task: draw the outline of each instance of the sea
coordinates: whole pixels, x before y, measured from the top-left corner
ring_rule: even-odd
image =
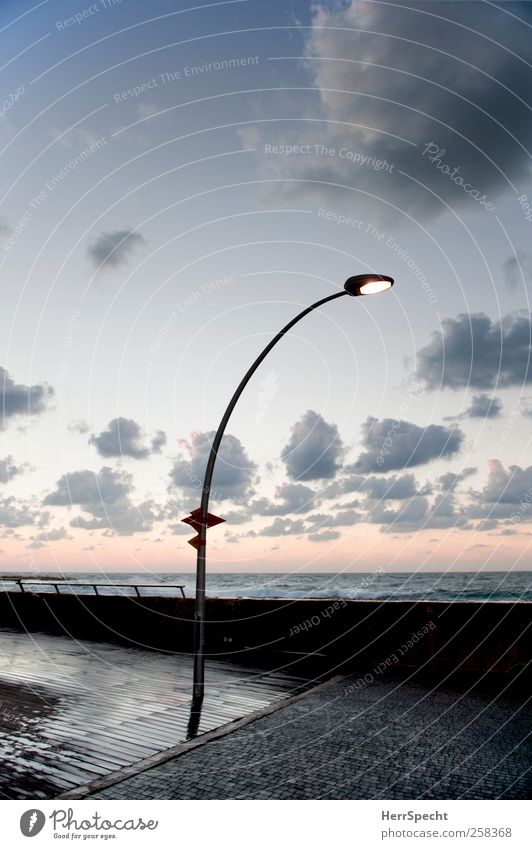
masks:
[[[334,598],[388,600],[477,601],[532,601],[532,571],[493,572],[433,572],[392,573],[377,569],[368,573],[265,573],[211,573],[207,575],[207,595],[212,597],[241,598]],[[0,590],[21,590],[14,577],[23,578],[25,591],[57,592],[52,582],[59,582],[59,592],[83,594],[93,593],[92,584],[98,584],[98,593],[104,595],[136,595],[135,585],[139,595],[180,596],[178,585],[183,585],[186,597],[193,597],[195,589],[195,576],[191,573],[135,573],[115,572],[54,574],[50,572],[41,578],[20,574],[0,576]]]

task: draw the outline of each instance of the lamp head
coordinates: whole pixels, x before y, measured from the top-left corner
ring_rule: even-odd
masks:
[[[380,293],[390,289],[394,284],[393,278],[389,276],[372,273],[368,273],[349,277],[345,283],[344,287],[348,294],[352,296],[369,295]]]

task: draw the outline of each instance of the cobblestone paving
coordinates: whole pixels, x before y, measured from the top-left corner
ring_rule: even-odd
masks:
[[[350,689],[350,678],[315,692],[230,734],[95,794],[94,799],[368,799],[527,798],[531,750],[527,740],[532,712],[523,698],[481,694],[465,695],[449,688],[430,692],[430,688],[389,679],[378,681],[362,689]]]

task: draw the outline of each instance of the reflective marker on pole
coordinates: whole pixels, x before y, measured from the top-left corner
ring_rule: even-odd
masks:
[[[207,528],[217,525],[225,521],[226,520],[213,514],[209,513],[206,514],[206,522],[202,523],[201,518],[202,516],[201,507],[191,511],[191,515],[181,520],[181,521],[191,526],[195,530],[199,532],[203,526]],[[200,537],[198,532],[198,535],[187,541],[197,550],[199,546]]]

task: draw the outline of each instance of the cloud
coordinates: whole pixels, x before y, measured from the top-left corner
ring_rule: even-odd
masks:
[[[16,466],[13,457],[10,455],[5,458],[0,460],[0,483],[5,484],[10,482],[15,476],[22,474],[25,468],[25,464],[22,466]]]
[[[59,541],[65,539],[73,539],[68,534],[64,527],[57,529],[51,529],[43,531],[38,534],[32,538],[33,541],[42,542],[52,542]]]
[[[327,204],[345,200],[351,205],[363,202],[366,210],[376,195],[419,218],[444,210],[443,201],[488,214],[478,199],[490,202],[510,188],[508,180],[521,182],[529,178],[529,161],[524,144],[532,131],[532,115],[523,104],[532,81],[530,70],[518,56],[528,55],[527,27],[503,10],[474,3],[435,2],[410,6],[353,1],[338,3],[315,3],[312,7],[311,27],[305,35],[303,70],[308,76],[296,84],[317,90],[297,92],[304,111],[295,125],[287,124],[273,137],[254,128],[249,135],[250,146],[264,150],[263,142],[309,145],[309,154],[264,157],[264,175],[280,181],[273,191],[276,202],[313,198]],[[422,153],[431,142],[440,150],[440,167]],[[519,17],[531,21],[532,13],[527,4],[519,5]],[[324,182],[355,187],[362,195],[327,186]],[[344,150],[358,155],[358,160],[348,159]],[[383,161],[392,166],[391,170],[379,166]]]
[[[89,470],[81,470],[63,475],[57,483],[55,491],[46,496],[42,504],[52,506],[68,506],[79,505],[84,513],[89,513],[89,518],[78,516],[72,519],[70,526],[90,530],[108,530],[120,535],[127,535],[151,530],[156,517],[155,505],[149,500],[135,506],[129,497],[134,488],[132,476],[120,470],[116,471],[105,465],[96,473]]]
[[[89,423],[82,419],[72,420],[68,425],[67,428],[70,432],[79,434],[83,435],[89,432],[90,428]]]
[[[437,459],[453,456],[459,451],[463,441],[463,432],[457,428],[449,428],[439,425],[430,425],[426,427],[420,427],[410,422],[388,418],[380,420],[370,416],[366,420],[362,427],[363,436],[362,443],[365,450],[359,456],[351,468],[355,473],[381,472],[418,466]]]
[[[307,531],[313,533],[319,530],[327,528],[344,527],[352,526],[358,523],[362,519],[362,515],[358,512],[352,509],[346,510],[341,509],[337,511],[332,511],[327,514],[314,514],[308,517],[308,523],[306,527]]]
[[[159,429],[154,436],[151,441],[151,449],[152,453],[157,454],[161,453],[162,449],[167,443],[167,438],[165,432]]]
[[[264,516],[268,515],[281,516],[291,513],[304,513],[308,512],[316,507],[317,493],[311,488],[302,484],[288,483],[284,483],[276,488],[276,497],[279,501],[270,501],[265,498],[257,500],[251,504],[251,511]]]
[[[283,536],[296,534],[298,535],[305,532],[305,525],[302,519],[293,520],[289,518],[283,518],[277,517],[272,524],[259,531],[252,531],[247,535],[258,536]]]
[[[437,487],[443,492],[450,492],[455,490],[459,484],[468,477],[476,473],[478,469],[475,467],[467,467],[458,473],[449,472],[442,475],[437,478]]]
[[[0,526],[7,528],[16,528],[30,525],[34,525],[44,518],[32,506],[23,503],[17,502],[15,498],[11,496],[10,497],[0,498]]]
[[[414,475],[408,473],[396,476],[392,475],[386,477],[355,473],[355,465],[344,466],[345,477],[340,477],[326,487],[323,493],[325,499],[338,497],[350,493],[356,492],[373,499],[400,500],[410,498],[417,494],[430,494],[425,485],[421,491]],[[360,502],[354,502],[351,506],[358,507]]]
[[[115,503],[130,492],[132,484],[132,477],[124,472],[117,472],[107,466],[103,466],[98,473],[87,470],[77,471],[63,475],[57,483],[55,491],[46,496],[43,505],[58,506],[84,505],[97,503],[110,504]]]
[[[291,436],[281,455],[286,467],[289,478],[293,480],[312,480],[329,479],[335,477],[340,468],[344,450],[343,444],[336,425],[327,423],[320,414],[309,409],[291,429]]]
[[[341,534],[337,531],[331,531],[327,530],[327,531],[318,532],[309,534],[308,539],[313,542],[325,542],[332,541],[336,539],[340,538]]]
[[[510,289],[515,290],[521,285],[532,281],[532,254],[524,250],[518,249],[514,256],[509,257],[503,264],[502,268],[504,280]]]
[[[130,229],[125,229],[109,232],[103,232],[92,241],[87,249],[87,253],[96,268],[100,269],[107,268],[118,268],[124,265],[129,261],[134,250],[145,243],[144,236]]]
[[[254,491],[253,487],[256,476],[256,464],[249,459],[239,439],[231,435],[225,435],[222,441],[216,462],[211,495],[214,500],[219,500],[240,498],[246,499],[252,496]],[[215,432],[210,432],[196,432],[192,434],[190,441],[181,440],[180,444],[188,454],[188,459],[182,456],[176,460],[170,474],[173,485],[182,489],[188,494],[195,493],[200,500],[207,462]]]
[[[403,503],[396,508],[388,508],[382,501],[369,507],[366,521],[381,525],[380,529],[382,533],[412,532],[429,529],[469,528],[469,522],[464,510],[458,503],[452,490],[435,496],[434,500],[431,504],[426,496],[417,496]]]
[[[30,386],[15,383],[4,368],[0,367],[0,429],[5,429],[7,420],[14,417],[24,415],[37,415],[42,413],[47,409],[54,392],[52,388],[46,384],[37,384]]]
[[[499,460],[491,459],[488,463],[488,478],[483,489],[470,491],[470,502],[464,510],[469,518],[482,520],[478,526],[478,530],[491,530],[498,527],[502,523],[516,526],[522,523],[529,524],[532,520],[532,466],[525,468],[515,465],[505,468]]]
[[[92,435],[89,440],[89,444],[94,444],[101,457],[121,457],[125,456],[137,459],[146,459],[151,451],[142,443],[143,437],[142,431],[138,423],[131,419],[120,417],[110,421],[106,429],[96,436]]]
[[[491,389],[495,386],[518,386],[532,381],[532,371],[530,367],[532,332],[531,314],[522,312],[507,315],[499,322],[493,322],[485,313],[459,314],[455,319],[447,318],[442,321],[442,331],[433,332],[431,342],[417,353],[417,377],[428,389],[451,388],[456,389],[470,386],[479,389]]]
[[[363,486],[363,490],[370,498],[382,500],[401,500],[413,497],[418,493],[418,485],[414,474],[405,474],[401,476],[379,477],[367,477]]]
[[[463,415],[464,418],[491,418],[500,417],[502,410],[502,403],[498,398],[484,394],[473,395],[473,397],[470,405]]]
[[[520,505],[528,494],[532,494],[532,466],[525,468],[515,465],[505,469],[499,460],[491,459],[488,465],[489,470],[487,483],[481,491],[474,493],[476,500],[486,504],[497,504]],[[525,503],[529,504],[528,499]]]

